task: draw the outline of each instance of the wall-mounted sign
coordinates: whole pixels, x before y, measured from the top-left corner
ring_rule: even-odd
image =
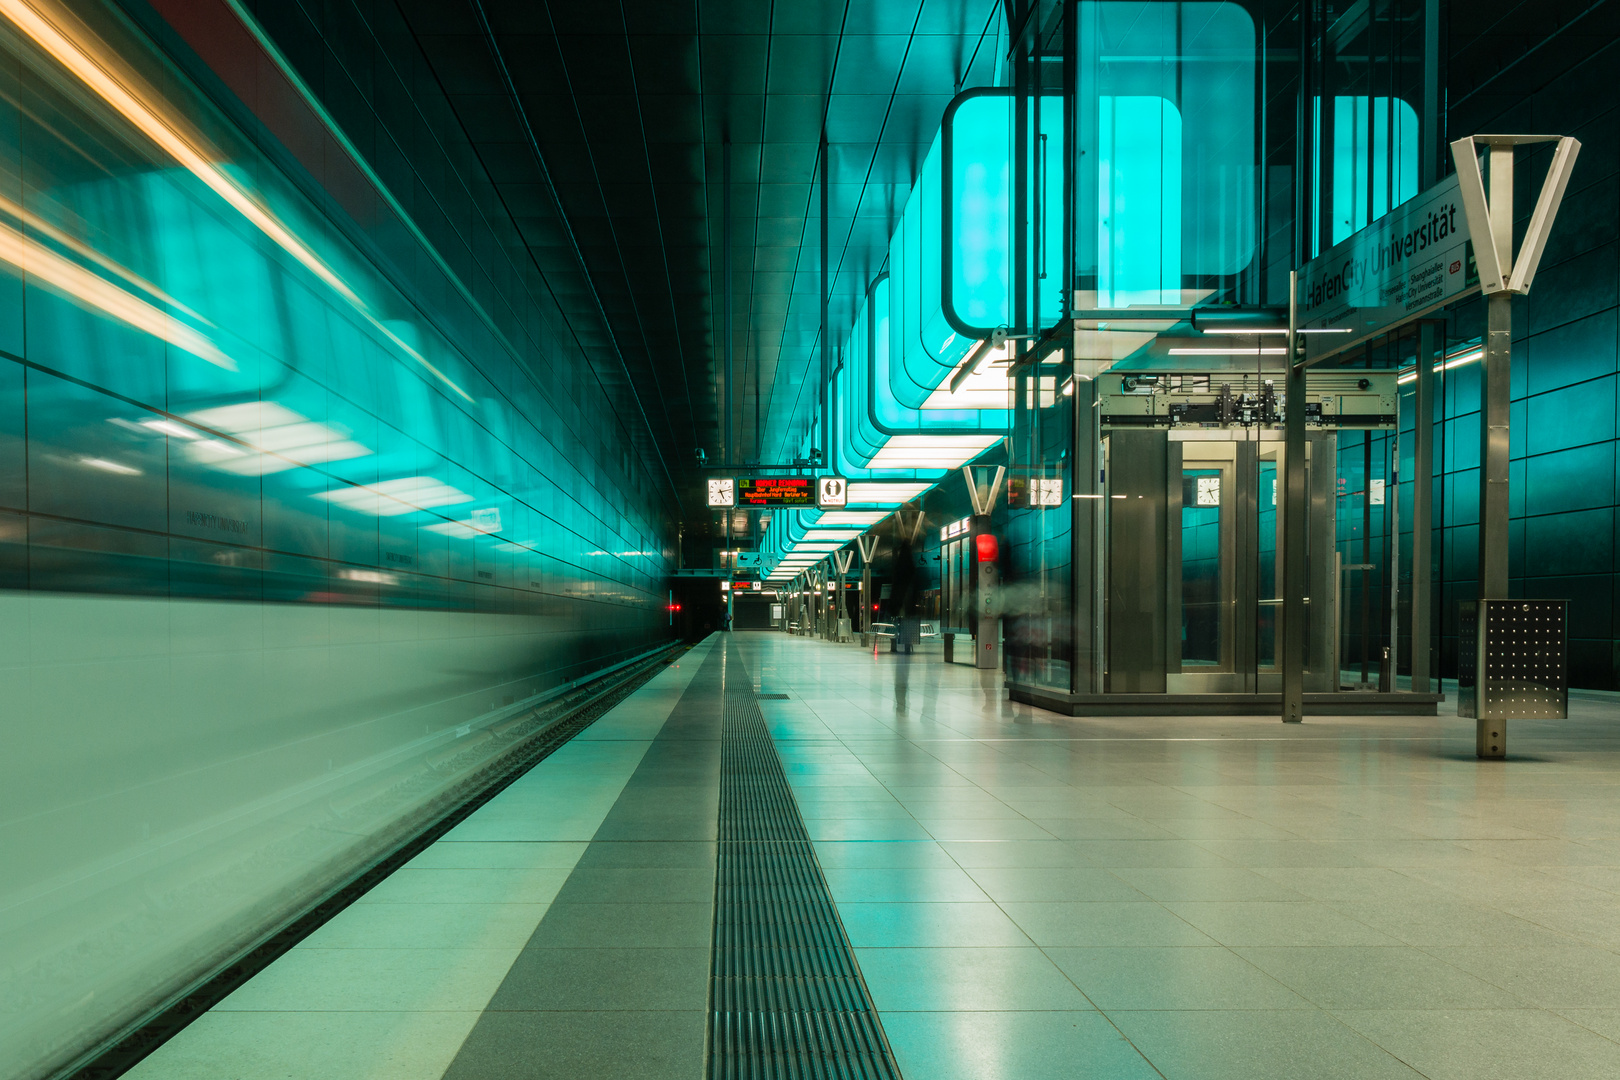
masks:
[[[707,503],[708,507],[725,508],[734,507],[736,503],[736,479],[728,477],[721,478],[709,478],[707,485]]]
[[[841,477],[829,476],[817,479],[817,506],[821,508],[844,508],[848,502],[848,481]]]
[[[1299,326],[1321,332],[1305,335],[1306,357],[1312,361],[1344,350],[1401,323],[1414,319],[1479,289],[1479,277],[1469,245],[1469,230],[1457,173],[1417,195],[1306,264],[1299,273]]]
[[[736,483],[736,505],[748,507],[766,507],[777,508],[796,507],[811,508],[816,506],[815,481],[807,477],[757,477],[738,479]]]

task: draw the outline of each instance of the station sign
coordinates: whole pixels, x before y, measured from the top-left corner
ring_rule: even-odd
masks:
[[[737,505],[747,507],[792,508],[812,508],[816,506],[814,479],[806,477],[755,477],[738,479],[736,491]]]
[[[1306,361],[1316,361],[1361,343],[1400,324],[1421,317],[1480,289],[1470,241],[1470,229],[1457,173],[1412,198],[1304,265],[1299,274],[1298,319],[1305,334]]]
[[[830,476],[815,478],[800,477],[733,477],[711,478],[707,481],[708,506],[716,508],[744,507],[761,508],[845,508],[848,504],[848,480],[842,477]]]
[[[818,477],[816,503],[819,508],[845,508],[848,503],[848,483],[846,479],[838,476]]]

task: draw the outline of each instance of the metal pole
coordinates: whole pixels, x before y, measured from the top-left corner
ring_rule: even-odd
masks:
[[[1433,371],[1439,330],[1432,321],[1420,324],[1414,403],[1414,470],[1411,633],[1412,639],[1411,690],[1418,693],[1429,693],[1430,672],[1432,521],[1433,405]]]
[[[725,377],[724,392],[724,427],[723,460],[728,466],[734,464],[737,458],[733,450],[733,329],[732,254],[731,175],[731,145],[728,137],[723,144],[723,327],[724,343],[723,348]]]
[[[1481,398],[1481,450],[1479,532],[1479,600],[1506,599],[1509,589],[1509,492],[1511,341],[1511,292],[1503,290],[1487,296],[1487,329],[1483,362]],[[1513,146],[1491,146],[1489,150],[1489,201],[1490,229],[1500,267],[1512,267]],[[1476,750],[1479,757],[1504,757],[1506,753],[1506,720],[1476,719]],[[1480,685],[1486,676],[1483,655],[1475,662]]]
[[[1479,598],[1484,599],[1507,598],[1509,579],[1509,432],[1511,340],[1511,293],[1502,293],[1488,296],[1488,327],[1483,363],[1480,516]]]
[[[1285,386],[1285,426],[1283,503],[1283,595],[1281,720],[1286,723],[1302,722],[1305,654],[1307,566],[1307,501],[1305,460],[1306,446],[1305,413],[1306,404],[1305,369],[1299,354],[1297,271],[1290,271],[1288,350]],[[1316,468],[1332,468],[1332,462],[1316,462]]]
[[[1398,688],[1398,615],[1399,581],[1399,460],[1400,452],[1399,420],[1389,438],[1389,479],[1386,499],[1389,542],[1389,605],[1388,636],[1389,662],[1387,666],[1388,683],[1380,689],[1392,692]],[[1396,398],[1397,418],[1399,410],[1399,394]]]
[[[821,425],[820,445],[824,470],[831,471],[833,464],[830,459],[829,424],[830,369],[829,362],[829,262],[830,254],[829,231],[828,143],[824,129],[821,136],[820,164],[820,329],[819,333]]]

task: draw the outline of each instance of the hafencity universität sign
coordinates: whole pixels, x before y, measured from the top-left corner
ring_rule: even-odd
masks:
[[[1340,333],[1308,334],[1305,339],[1307,361],[1319,359],[1360,343],[1400,323],[1415,319],[1478,289],[1458,177],[1454,174],[1425,192],[1417,195],[1305,265],[1299,276],[1299,324],[1302,329],[1344,331]]]

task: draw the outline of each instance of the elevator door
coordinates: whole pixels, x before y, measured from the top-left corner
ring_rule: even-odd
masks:
[[[1183,693],[1257,692],[1277,689],[1276,627],[1281,595],[1277,560],[1281,523],[1276,484],[1283,448],[1280,442],[1224,441],[1189,441],[1171,444],[1169,568],[1167,627],[1168,690]]]

